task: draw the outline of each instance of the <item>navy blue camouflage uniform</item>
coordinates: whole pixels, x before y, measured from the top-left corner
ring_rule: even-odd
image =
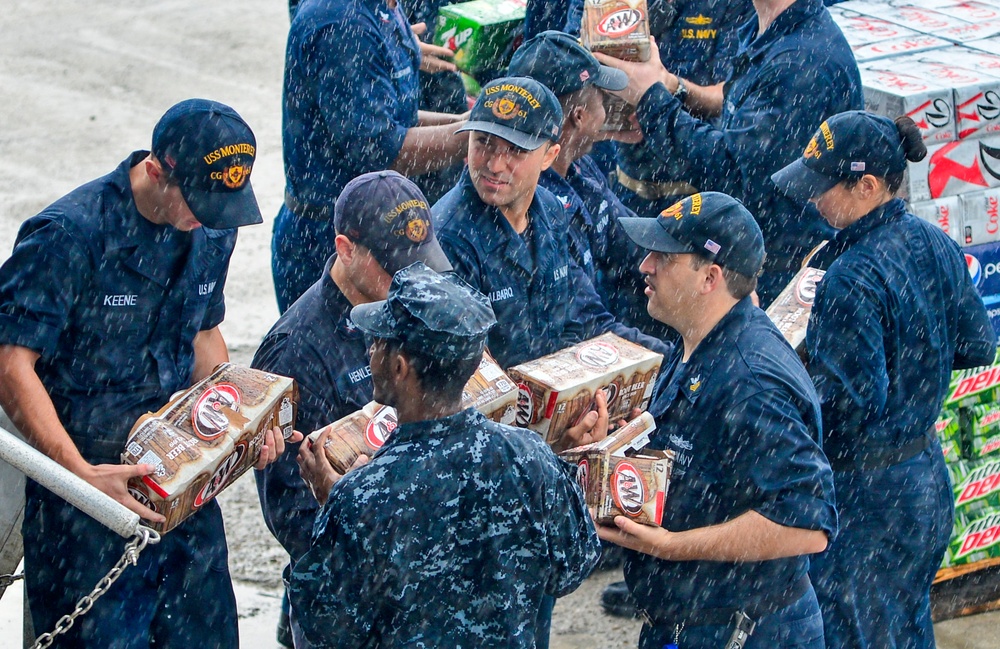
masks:
[[[538,186],[528,212],[529,224],[526,237],[515,233],[499,209],[482,203],[466,168],[457,186],[433,206],[435,228],[439,240],[458,276],[490,298],[498,323],[489,333],[488,346],[492,355],[505,368],[540,357],[592,337],[610,331],[661,353],[670,349],[665,344],[617,322],[607,311],[586,273],[570,254],[567,232],[569,227],[565,210],[552,193]]]
[[[84,458],[92,464],[119,464],[129,431],[139,415],[159,409],[173,393],[190,386],[194,364],[193,341],[198,332],[216,327],[224,318],[223,288],[236,238],[236,230],[214,231],[202,227],[186,234],[168,225],[155,225],[136,211],[128,171],[147,157],[148,151],[137,151],[110,174],[78,188],[21,225],[12,255],[0,270],[0,344],[23,346],[41,354],[35,368],[52,401],[60,420]],[[146,648],[154,638],[158,646],[190,646],[211,637],[216,647],[237,647],[237,619],[220,508],[213,500],[145,552],[58,644],[62,647]],[[78,599],[90,591],[121,556],[126,541],[29,479],[23,528],[27,595],[36,632],[51,631],[59,617],[72,611]]]
[[[807,332],[808,365],[822,403],[826,451],[833,465],[841,524],[841,534],[825,553],[814,557],[811,572],[823,610],[828,646],[887,646],[934,647],[928,594],[930,585],[943,557],[952,528],[953,499],[941,449],[933,431],[953,370],[992,363],[997,340],[958,246],[938,229],[905,212],[904,202],[895,198],[842,231],[809,265],[829,268],[818,286]]]
[[[723,111],[716,124],[693,118],[661,83],[651,87],[637,104],[636,113],[650,149],[665,162],[678,166],[673,180],[687,182],[699,189],[722,192],[738,198],[757,219],[764,234],[767,258],[758,288],[762,305],[767,305],[791,279],[806,253],[833,233],[814,208],[793,201],[777,190],[769,175],[797,158],[820,122],[829,115],[863,107],[860,78],[852,51],[820,0],[798,0],[779,15],[762,35],[755,15],[739,29],[740,45],[732,63],[733,71],[725,85]]]
[[[335,485],[318,520],[311,549],[296,562],[289,593],[310,647],[535,647],[535,614],[544,595],[559,597],[573,590],[588,576],[598,558],[600,546],[581,493],[574,480],[574,468],[556,457],[536,433],[493,423],[471,408],[449,417],[400,425],[368,464],[351,472]]]
[[[731,309],[694,351],[686,363],[681,361],[681,349],[665,361],[649,410],[658,423],[649,447],[674,450],[676,457],[662,527],[675,532],[722,523],[752,510],[780,525],[822,531],[833,538],[837,529],[832,472],[820,446],[821,420],[817,395],[801,362],[764,313],[745,298]],[[628,550],[624,572],[630,591],[656,624],[644,624],[639,648],[657,649],[674,640],[675,628],[681,624],[680,647],[720,647],[731,636],[733,612],[742,608],[758,621],[757,629],[746,645],[747,649],[778,647],[822,647],[822,620],[807,574],[810,559],[803,556],[756,562],[691,561],[671,562]]]
[[[272,243],[272,270],[280,311],[287,309],[318,277],[325,261],[334,251],[333,205],[347,182],[366,172],[388,169],[398,156],[408,129],[418,124],[420,48],[399,5],[390,10],[384,0],[308,0],[300,6],[290,29],[286,54],[282,135],[286,180],[286,199],[276,218]]]

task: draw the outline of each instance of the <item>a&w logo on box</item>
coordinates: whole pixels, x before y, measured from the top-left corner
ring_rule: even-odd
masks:
[[[639,515],[645,502],[645,496],[647,489],[642,475],[637,468],[628,462],[620,462],[615,468],[611,478],[612,497],[617,507],[629,516],[634,517]]]

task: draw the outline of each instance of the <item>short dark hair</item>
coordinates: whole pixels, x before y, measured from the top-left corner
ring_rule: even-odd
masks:
[[[731,297],[735,299],[740,300],[748,296],[756,290],[758,281],[757,276],[751,277],[720,265],[723,277],[726,281],[727,289]],[[696,253],[693,254],[692,268],[696,270],[714,262]]]
[[[408,358],[424,391],[438,394],[443,400],[453,404],[461,401],[463,391],[468,381],[477,370],[482,358],[482,354],[470,359],[452,360],[443,360],[425,353],[409,350],[400,340],[386,339],[386,352],[400,352]]]

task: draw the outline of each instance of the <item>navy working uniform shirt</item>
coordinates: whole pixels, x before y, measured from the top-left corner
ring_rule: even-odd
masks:
[[[824,118],[843,111],[864,108],[860,79],[854,57],[838,26],[832,20],[820,0],[798,0],[779,15],[764,33],[759,35],[756,15],[740,28],[740,47],[733,61],[733,71],[724,88],[723,111],[717,125],[691,117],[661,83],[649,88],[635,110],[650,149],[664,161],[680,160],[683,171],[675,177],[700,189],[727,193],[742,201],[761,225],[767,250],[766,271],[790,271],[797,268],[805,254],[832,232],[815,210],[794,202],[776,189],[769,175],[798,158],[813,132]],[[785,286],[770,287],[762,277],[761,296],[775,297],[768,292]]]
[[[130,429],[140,415],[161,408],[174,392],[189,387],[194,370],[194,336],[221,323],[225,314],[223,289],[237,231],[200,228],[187,233],[148,221],[136,210],[128,171],[147,157],[148,151],[137,151],[111,173],[76,189],[21,225],[12,255],[0,270],[0,343],[25,347],[41,354],[35,368],[64,427],[85,459],[92,464],[118,464]],[[70,631],[68,642],[89,646],[146,647],[151,637],[165,646],[187,646],[210,633],[218,647],[237,647],[237,611],[227,564],[227,551],[220,508],[214,500],[165,536],[154,552],[143,553],[136,567],[121,577],[110,594]],[[36,628],[51,629],[61,615],[71,610],[80,594],[91,589],[121,554],[121,538],[30,479],[25,488],[26,504],[23,528],[29,603]],[[197,595],[193,597],[187,585],[198,582]]]
[[[316,280],[326,259],[334,252],[333,209],[337,198],[347,182],[364,173],[388,169],[398,156],[408,129],[418,124],[420,48],[399,5],[390,10],[384,0],[308,0],[300,6],[290,29],[286,51],[282,137],[286,184],[285,202],[275,220],[272,247],[272,268],[279,310],[284,311]]]
[[[696,85],[713,85],[724,81],[731,76],[733,58],[739,48],[739,28],[751,18],[756,19],[750,0],[678,0],[672,3],[665,0],[653,0],[650,4],[650,31],[655,38],[663,65],[674,74]],[[677,180],[683,169],[683,159],[679,157],[666,160],[659,159],[645,144],[633,145],[619,144],[617,161],[620,168],[632,178],[649,181],[668,182]],[[656,11],[659,6],[665,10]]]
[[[938,229],[905,212],[904,202],[896,198],[840,232],[810,265],[824,265],[823,258],[834,259],[818,287],[806,337],[810,370],[822,403],[826,451],[831,459],[857,460],[866,452],[899,447],[927,433],[936,421],[948,387],[952,370],[992,364],[996,351],[996,337],[958,246]]]
[[[569,227],[564,209],[552,193],[539,186],[528,212],[529,224],[525,237],[515,232],[499,209],[481,202],[466,168],[458,185],[432,208],[437,236],[457,275],[489,298],[499,323],[489,333],[488,348],[501,366],[507,368],[548,354],[609,331],[660,353],[668,351],[664,343],[618,323],[606,310],[587,275],[570,254],[566,232]]]
[[[823,531],[833,538],[837,528],[832,472],[820,446],[821,423],[818,399],[808,375],[795,353],[763,312],[745,297],[720,321],[683,364],[681,348],[665,363],[648,410],[658,423],[649,447],[674,450],[676,457],[661,527],[676,532],[722,523],[752,510],[780,525]],[[808,571],[809,557],[801,556],[758,562],[664,561],[643,553],[627,552],[625,576],[636,601],[673,614],[715,608],[737,608],[773,598],[790,590]]]
[[[567,212],[569,220],[569,245],[571,254],[590,279],[607,309],[624,323],[656,336],[665,337],[668,329],[648,316],[644,277],[638,268],[647,253],[628,238],[618,220],[637,216],[622,203],[610,188],[607,179],[590,156],[584,156],[571,164],[564,179],[552,168],[542,171],[538,184],[553,193]]]
[[[542,595],[562,596],[576,589],[592,570],[601,549],[572,466],[557,458],[536,433],[493,423],[471,408],[450,417],[401,425],[368,464],[351,472],[335,485],[317,523],[311,549],[296,563],[289,592],[310,647],[535,647],[535,620]]]
[[[330,257],[322,277],[285,312],[263,340],[253,359],[252,367],[294,378],[298,385],[300,398],[295,428],[307,434],[361,409],[372,397],[368,352],[362,332],[353,326],[349,316],[352,305],[332,280],[329,272],[336,258]],[[308,548],[312,527],[319,505],[300,475],[297,462],[297,445],[293,445],[273,463],[255,474],[264,519],[270,531],[294,560]]]
[[[302,5],[290,29],[286,53],[283,117],[283,149],[288,193],[301,204],[332,208],[342,188],[352,179],[364,173],[386,169],[395,161],[408,129],[417,125],[419,46],[399,8],[389,9],[384,0],[309,0]]]
[[[159,409],[174,392],[190,386],[194,361],[193,339],[199,331],[215,328],[224,318],[223,288],[237,231],[214,231],[202,227],[186,234],[166,225],[157,226],[139,214],[132,199],[129,170],[149,155],[145,150],[134,153],[111,174],[81,186],[21,225],[13,253],[0,270],[0,343],[24,346],[41,354],[36,369],[55,406],[58,416],[86,460],[93,463],[118,463],[128,434],[139,415]]]

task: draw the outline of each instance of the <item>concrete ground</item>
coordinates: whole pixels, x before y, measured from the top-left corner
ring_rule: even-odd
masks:
[[[256,131],[259,152],[252,179],[266,221],[263,225],[242,229],[226,289],[228,313],[222,329],[237,359],[247,359],[277,316],[269,270],[270,223],[281,202],[283,183],[280,141],[281,82],[284,44],[288,23],[285,3],[279,0],[245,0],[235,3],[172,0],[144,3],[98,0],[82,3],[48,0],[5,0],[0,19],[0,262],[7,256],[20,222],[77,185],[109,172],[134,149],[148,148],[152,126],[165,109],[179,100],[198,96],[222,101],[235,107]],[[271,649],[278,602],[276,586],[281,554],[263,528],[250,480],[246,478],[223,496],[241,614],[243,645],[249,649]],[[636,623],[604,617],[596,603],[602,586],[617,577],[615,573],[600,574],[557,606],[553,630],[553,649],[635,646]],[[990,614],[941,623],[936,628],[939,646],[948,649],[994,649],[1000,645],[1000,615]],[[0,644],[11,648],[20,644],[20,589],[14,586],[0,602]]]

